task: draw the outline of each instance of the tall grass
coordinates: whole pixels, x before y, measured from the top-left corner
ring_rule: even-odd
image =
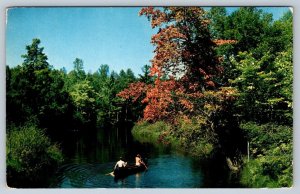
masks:
[[[162,121],[159,121],[155,123],[151,124],[145,121],[138,123],[133,127],[132,132],[133,137],[139,141],[143,143],[148,143],[157,144],[162,134],[168,131],[170,131],[171,126],[168,124]]]

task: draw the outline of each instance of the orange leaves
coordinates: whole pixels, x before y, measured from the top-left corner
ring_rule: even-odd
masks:
[[[144,15],[148,16],[149,15],[153,14],[154,8],[155,7],[145,7],[141,9],[139,13],[139,16]]]
[[[156,49],[154,51],[155,55],[152,61],[153,70],[152,68],[151,73],[153,75],[160,73],[162,73],[161,69],[171,68],[169,67],[178,65],[178,60],[182,54],[181,55],[182,50],[180,49],[179,40],[182,39],[182,40],[186,38],[186,36],[180,32],[180,30],[173,25],[171,25],[162,29],[156,34],[152,36],[151,41],[152,44],[156,45]]]
[[[156,46],[153,59],[151,60],[152,66],[151,71],[151,75],[160,77],[165,74],[183,77],[186,74],[192,74],[193,80],[190,79],[191,82],[198,82],[204,79],[203,85],[208,82],[206,85],[212,86],[214,84],[211,82],[212,74],[216,73],[215,64],[216,61],[212,55],[213,45],[212,41],[209,37],[209,32],[208,27],[209,21],[205,15],[205,11],[199,7],[171,7],[157,8],[150,7],[146,8],[142,8],[139,14],[147,16],[150,21],[153,28],[159,27],[158,32],[152,36],[151,43]],[[206,74],[200,74],[206,78],[199,77],[199,73],[200,72],[196,72],[198,67],[202,68]]]
[[[203,103],[206,99],[217,100],[230,99],[231,95],[230,90],[223,90],[216,92],[216,85],[214,81],[215,76],[223,72],[222,67],[218,65],[221,59],[218,60],[214,51],[215,44],[219,45],[226,44],[232,44],[237,41],[231,40],[216,40],[213,42],[210,37],[208,25],[210,22],[205,15],[205,11],[199,7],[170,7],[158,8],[149,7],[142,8],[139,14],[147,17],[151,22],[152,28],[159,27],[158,32],[151,37],[151,42],[155,47],[153,59],[151,61],[150,76],[157,76],[153,85],[149,85],[139,82],[131,84],[128,88],[118,94],[120,97],[134,101],[141,99],[141,95],[146,96],[140,101],[146,105],[144,112],[144,120],[151,121],[163,120],[174,121],[176,116],[192,115],[193,111],[200,112],[204,107]],[[215,91],[205,93],[212,89]],[[172,74],[174,78],[170,77]]]
[[[221,45],[228,44],[234,44],[238,42],[235,40],[229,40],[217,39],[212,41],[214,42],[214,43],[219,46]]]
[[[236,88],[228,87],[222,87],[220,91],[219,92],[219,93],[221,97],[222,98],[226,100],[230,100],[231,101],[236,99],[237,97],[237,92]]]
[[[117,96],[118,96],[125,99],[130,99],[134,102],[144,93],[145,93],[150,86],[145,84],[146,83],[141,82],[137,82],[135,83],[131,83],[128,88],[125,89],[117,94]]]
[[[215,87],[215,85],[213,81],[208,81],[204,83],[206,84],[206,85],[211,87]]]
[[[171,43],[173,39],[186,39],[186,36],[180,32],[180,29],[179,29],[172,24],[172,25],[166,27],[162,29],[160,29],[158,33],[152,36],[151,41],[151,43],[156,44],[159,46],[163,46],[166,42],[170,42]]]
[[[193,103],[190,101],[186,99],[180,99],[179,101],[181,105],[183,105],[184,108],[190,111],[192,111],[194,107]]]
[[[144,111],[144,119],[148,121],[155,121],[159,119],[167,117],[170,113],[169,106],[174,103],[172,96],[172,91],[176,88],[176,84],[175,80],[171,79],[172,80],[163,81],[158,78],[155,81],[154,87],[150,88],[147,92],[146,96],[142,101],[143,103],[147,103],[147,105]]]
[[[163,23],[167,21],[167,19],[166,14],[158,9],[154,9],[153,7],[145,7],[147,8],[142,8],[139,13],[140,17],[142,15],[148,16],[146,17],[150,20],[151,18],[151,24],[152,28],[158,27],[159,26]]]
[[[211,79],[213,76],[209,74],[205,73],[207,72],[205,71],[201,68],[199,68],[200,75],[201,74],[202,74],[204,78],[204,82],[206,86],[213,87],[215,87],[215,84]]]

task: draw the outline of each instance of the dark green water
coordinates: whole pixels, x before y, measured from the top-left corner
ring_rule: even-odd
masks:
[[[85,133],[73,132],[68,136],[68,141],[63,147],[66,157],[65,163],[59,169],[51,179],[50,183],[50,187],[55,188],[216,188],[239,187],[236,183],[236,175],[229,172],[222,159],[211,159],[210,161],[200,162],[200,160],[178,153],[174,151],[147,144],[142,144],[134,140],[131,135],[129,128],[123,128],[106,128],[88,131]],[[128,163],[133,163],[134,157],[139,152],[148,162],[148,170],[134,175],[129,176],[122,180],[116,180],[106,173],[111,172],[113,167],[120,156],[123,156]]]

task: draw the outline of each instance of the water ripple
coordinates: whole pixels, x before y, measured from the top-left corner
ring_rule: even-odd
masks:
[[[67,164],[61,167],[56,174],[55,180],[51,185],[51,187],[60,188],[186,188],[201,187],[202,181],[202,176],[201,171],[192,168],[191,161],[187,158],[169,155],[165,155],[157,158],[149,159],[149,170],[144,172],[129,176],[122,180],[114,180],[114,178],[106,173],[111,172],[114,163],[96,164],[91,164],[87,163],[81,164]]]

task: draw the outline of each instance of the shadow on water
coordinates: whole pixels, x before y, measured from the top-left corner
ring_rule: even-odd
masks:
[[[66,157],[65,163],[59,169],[51,179],[50,187],[55,188],[192,188],[239,187],[230,182],[232,178],[224,164],[220,159],[215,159],[205,162],[199,162],[199,160],[173,152],[170,150],[147,144],[142,144],[133,140],[129,128],[124,127],[122,128],[113,128],[91,129],[86,133],[77,131],[69,134],[68,141],[62,147]],[[120,156],[123,156],[128,163],[133,163],[136,153],[141,153],[143,157],[148,159],[148,170],[132,175],[120,180],[116,180],[111,176],[106,174],[112,172],[113,167]]]

